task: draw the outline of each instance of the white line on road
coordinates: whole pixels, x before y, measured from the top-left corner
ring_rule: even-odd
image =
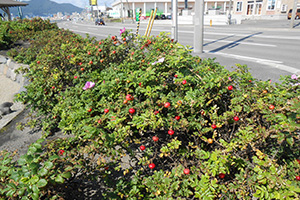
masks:
[[[215,54],[220,55],[226,57],[234,58],[236,59],[248,61],[255,62],[269,66],[295,74],[298,74],[300,71],[300,69],[295,68],[285,65],[281,64],[284,62],[273,60],[263,59],[254,57],[244,56],[232,54],[229,54],[220,52],[216,52],[204,51],[206,53],[211,54]]]
[[[222,42],[224,43],[239,44],[249,45],[262,46],[273,47],[277,47],[277,45],[265,44],[261,43],[257,43],[243,42],[239,42],[226,40],[210,39],[203,39],[206,41]]]

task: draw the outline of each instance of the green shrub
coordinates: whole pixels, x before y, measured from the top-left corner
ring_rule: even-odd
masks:
[[[35,160],[38,164],[28,170],[29,176],[19,171],[19,178],[15,180],[16,184],[9,189],[6,185],[13,177],[12,173],[1,173],[1,195],[6,196],[21,195],[16,192],[20,190],[19,181],[31,177],[46,164],[52,163],[53,167],[45,173],[39,174],[39,180],[43,179],[46,184],[38,190],[26,190],[25,196],[29,198],[47,196],[46,190],[51,190],[52,194],[59,195],[56,184],[69,182],[80,174],[103,180],[107,191],[103,194],[106,198],[133,199],[174,199],[179,198],[218,199],[298,199],[300,191],[298,178],[299,173],[299,129],[300,109],[298,76],[282,77],[281,83],[273,84],[255,79],[248,71],[247,66],[237,65],[235,70],[230,72],[212,59],[205,60],[192,56],[187,48],[173,41],[165,34],[150,38],[136,37],[126,31],[119,36],[113,36],[101,41],[88,37],[84,39],[65,30],[43,32],[51,35],[49,43],[45,42],[43,35],[36,41],[36,45],[41,47],[38,54],[32,57],[30,69],[21,69],[31,81],[26,90],[16,98],[31,107],[43,119],[35,122],[40,123],[45,131],[44,139],[58,130],[69,136],[64,138],[41,144],[44,149]],[[31,164],[26,161],[18,163],[19,168]],[[63,157],[57,156],[58,150],[65,150]]]

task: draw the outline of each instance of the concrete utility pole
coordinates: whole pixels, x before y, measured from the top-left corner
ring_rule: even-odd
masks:
[[[195,0],[195,6],[194,25],[194,53],[203,53],[203,39],[204,25],[203,27],[204,21],[204,0]]]
[[[232,0],[230,0],[229,5],[228,18],[228,24],[230,25],[231,24],[231,20],[232,16],[231,17],[232,4]]]
[[[172,0],[172,22],[171,37],[173,39],[176,41],[178,41],[178,10],[177,3],[178,5],[178,0]]]
[[[292,9],[292,13],[290,25],[290,28],[294,28],[294,22],[297,10],[297,4],[298,0],[294,0],[294,4]]]

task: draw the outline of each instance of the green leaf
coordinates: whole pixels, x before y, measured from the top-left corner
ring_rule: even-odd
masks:
[[[57,175],[56,179],[55,177],[55,182],[60,183],[64,183],[64,180],[61,175]]]
[[[48,161],[44,163],[44,167],[48,169],[51,169],[53,167],[53,163],[49,161]]]
[[[286,139],[287,143],[291,146],[293,146],[294,142],[294,141],[293,137],[287,137]]]
[[[39,188],[44,187],[48,184],[47,180],[43,179],[40,179],[37,183],[37,185]]]
[[[60,175],[65,178],[70,178],[72,176],[71,172],[66,172]]]
[[[41,176],[46,176],[47,175],[49,171],[45,168],[43,168],[37,173]]]

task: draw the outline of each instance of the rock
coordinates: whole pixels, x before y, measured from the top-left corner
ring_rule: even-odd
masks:
[[[0,113],[1,115],[5,115],[9,114],[13,112],[10,107],[14,104],[11,102],[5,102],[1,104],[0,107]]]

